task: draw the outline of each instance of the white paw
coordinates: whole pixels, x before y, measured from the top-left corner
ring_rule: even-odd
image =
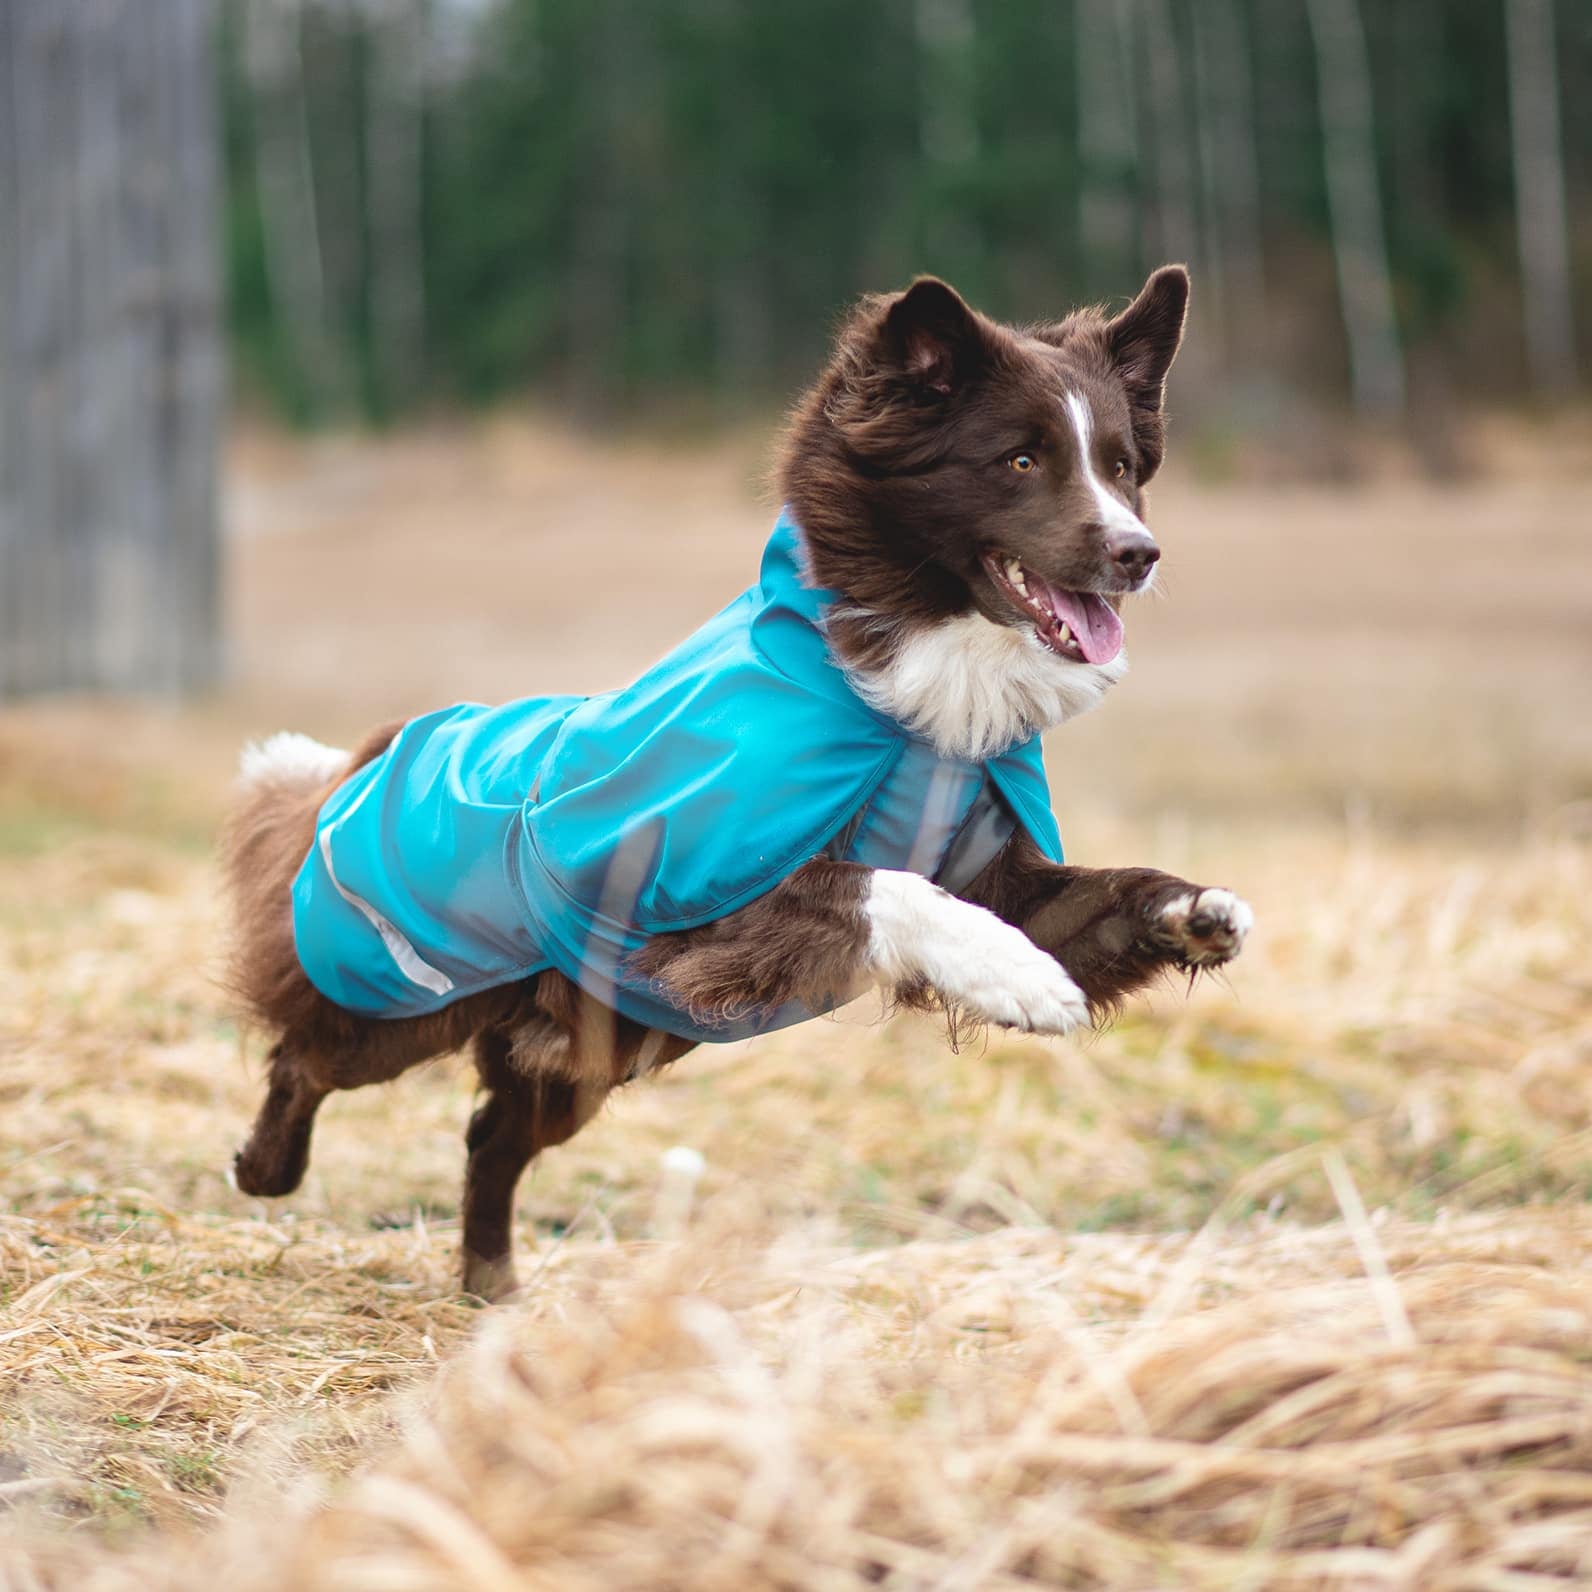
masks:
[[[875,972],[885,983],[925,983],[981,1020],[1030,1031],[1064,1034],[1089,1021],[1086,998],[1064,968],[1019,930],[982,908],[958,899],[918,876],[889,870],[875,870],[866,906],[870,935],[870,954]]]
[[[961,1004],[984,1020],[1034,1033],[1067,1034],[1090,1021],[1086,997],[1062,965],[1014,930],[1028,952],[1023,956],[1018,948],[1005,955],[1005,947],[996,949],[995,960],[987,962],[970,946],[963,989],[954,993]]]
[[[1168,902],[1161,910],[1162,925],[1177,949],[1180,960],[1192,967],[1216,966],[1229,961],[1239,953],[1254,922],[1253,911],[1242,899],[1226,889],[1210,888],[1181,895]]]

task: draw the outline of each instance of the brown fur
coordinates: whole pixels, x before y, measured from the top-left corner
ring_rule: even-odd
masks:
[[[636,967],[658,980],[680,1006],[698,1020],[728,1020],[797,1000],[821,1010],[858,992],[864,981],[867,930],[863,907],[871,870],[856,864],[816,858],[795,871],[771,892],[732,914],[689,931],[654,938],[637,954]]]
[[[846,664],[876,667],[904,630],[976,608],[1000,624],[1011,621],[1007,602],[979,563],[997,528],[1002,547],[1064,587],[1109,590],[1114,574],[1086,487],[1065,464],[1074,452],[1059,400],[1069,390],[1086,395],[1097,418],[1101,457],[1121,458],[1128,468],[1121,490],[1125,506],[1143,517],[1147,486],[1165,457],[1164,386],[1181,340],[1189,290],[1186,270],[1170,265],[1154,273],[1131,306],[1115,318],[1088,308],[1055,323],[1024,329],[1003,327],[969,307],[949,286],[932,278],[921,279],[905,295],[865,297],[842,327],[830,365],[793,413],[779,470],[780,489],[804,533],[815,581],[845,594],[849,612],[830,623],[831,640]],[[1018,448],[1035,449],[1043,479],[1021,480],[1001,465]]]
[[[1100,1017],[1114,1013],[1125,997],[1147,986],[1169,970],[1197,971],[1228,960],[1230,925],[1206,913],[1172,926],[1162,915],[1167,904],[1200,893],[1201,887],[1149,868],[1093,869],[1053,864],[1019,831],[963,895],[1013,925],[1062,963]],[[649,941],[638,960],[692,1016],[710,1020],[774,1008],[793,998],[820,1009],[839,995],[855,993],[867,982],[865,897],[870,869],[814,858],[755,903],[709,925]],[[903,986],[891,992],[900,1006],[946,1009],[954,1036],[968,1021],[935,991]]]
[[[1083,991],[1096,1017],[1115,1013],[1125,997],[1149,985],[1170,968],[1192,972],[1226,962],[1237,948],[1230,941],[1233,927],[1219,916],[1196,912],[1185,923],[1169,924],[1162,912],[1171,903],[1201,891],[1178,877],[1147,868],[1095,869],[1050,864],[1026,836],[1017,835],[967,890],[967,897],[1016,926],[1063,964]]]
[[[998,623],[1014,623],[1013,613],[979,564],[983,525],[998,523],[1003,545],[1060,585],[1114,591],[1111,552],[1084,485],[1061,465],[1066,441],[1056,433],[1059,392],[1088,392],[1105,450],[1132,464],[1121,490],[1136,513],[1164,451],[1161,390],[1180,336],[1188,281],[1181,268],[1165,268],[1120,317],[1089,310],[1028,332],[995,325],[930,278],[897,297],[865,299],[842,331],[830,365],[794,416],[781,482],[803,528],[816,580],[841,592],[848,610],[830,623],[831,642],[847,665],[862,666],[906,631],[976,607]],[[313,841],[317,811],[336,783],[383,752],[401,725],[372,731],[338,779],[323,785],[279,774],[254,781],[241,796],[223,834],[222,859],[237,926],[232,980],[245,1006],[272,1034],[267,1095],[234,1168],[240,1189],[265,1196],[291,1192],[305,1172],[316,1110],[329,1092],[388,1080],[432,1056],[471,1047],[485,1097],[469,1123],[463,1213],[465,1286],[491,1297],[514,1286],[510,1239],[513,1190],[528,1160],[579,1130],[615,1086],[684,1055],[692,1042],[635,1024],[552,972],[461,1000],[428,1017],[390,1021],[358,1017],[321,996],[299,966],[292,933],[291,884]],[[797,1000],[822,1008],[869,982],[869,868],[814,858],[757,901],[711,924],[649,941],[636,961],[688,1014],[709,1019],[769,1010]],[[1167,903],[1196,897],[1195,886],[1149,869],[1092,870],[1052,865],[1019,833],[966,893],[1059,959],[1099,1014],[1170,967],[1214,966],[1235,952],[1242,931],[1213,911],[1166,917]],[[1023,486],[996,467],[1012,447],[1030,448],[1055,468]],[[888,992],[905,1004],[933,1003],[937,992],[908,986]]]
[[[390,724],[366,738],[339,779],[320,787],[281,778],[259,780],[245,790],[222,832],[222,863],[236,924],[231,981],[252,1016],[280,1037],[269,1054],[267,1094],[250,1135],[234,1162],[234,1179],[242,1192],[277,1197],[296,1189],[306,1170],[315,1113],[329,1092],[390,1080],[423,1061],[471,1046],[486,1099],[471,1121],[463,1213],[466,1287],[493,1296],[514,1286],[506,1224],[514,1187],[527,1162],[543,1148],[566,1140],[639,1065],[664,1066],[692,1048],[689,1042],[651,1031],[611,1011],[555,972],[471,996],[426,1017],[388,1021],[359,1017],[330,1002],[306,978],[293,945],[291,883],[313,840],[315,815],[336,783],[384,751],[400,726]]]

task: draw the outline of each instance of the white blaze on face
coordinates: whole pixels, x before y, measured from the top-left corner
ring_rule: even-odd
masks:
[[[1103,523],[1108,531],[1148,533],[1148,528],[1120,499],[1097,473],[1091,447],[1093,418],[1089,403],[1080,393],[1069,393],[1064,401],[1078,442],[1080,469],[1093,494]]]

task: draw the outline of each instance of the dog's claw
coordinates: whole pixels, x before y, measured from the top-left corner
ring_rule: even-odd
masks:
[[[1178,895],[1161,907],[1159,927],[1180,964],[1193,968],[1217,967],[1234,958],[1241,949],[1254,921],[1252,909],[1240,898],[1226,889],[1212,888]]]

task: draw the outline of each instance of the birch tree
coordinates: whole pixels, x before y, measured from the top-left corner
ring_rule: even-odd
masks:
[[[971,0],[914,0],[913,12],[918,68],[918,115],[920,158],[928,179],[929,211],[924,229],[925,267],[954,273],[964,264],[976,264],[983,252],[978,229],[948,203],[960,181],[976,170],[980,149],[976,96],[977,74],[975,22]]]
[[[1506,0],[1512,150],[1526,345],[1532,381],[1540,389],[1563,392],[1574,387],[1576,379],[1571,280],[1560,119],[1553,0]]]
[[[1406,381],[1395,311],[1376,164],[1372,94],[1365,38],[1357,0],[1307,0],[1307,13],[1314,42],[1330,222],[1341,308],[1348,340],[1354,403],[1359,412],[1372,415],[1399,414],[1405,407]]]
[[[1202,0],[1192,9],[1200,161],[1207,258],[1215,263],[1214,282],[1222,289],[1228,340],[1235,341],[1263,315],[1265,286],[1260,220],[1260,193],[1250,64],[1241,22],[1233,0]]]
[[[308,121],[301,43],[302,7],[286,0],[246,0],[245,64],[250,87],[254,151],[266,274],[275,315],[313,400],[337,405],[345,398],[348,385],[330,319],[316,202],[314,165]]]
[[[570,220],[566,355],[572,400],[587,418],[600,414],[623,383],[616,369],[628,330],[626,283],[633,207],[627,204],[626,127],[637,85],[639,57],[650,44],[643,15],[629,31],[621,0],[593,0],[583,62],[590,87],[583,97],[580,139],[586,175]]]
[[[1152,130],[1153,166],[1155,175],[1154,252],[1156,260],[1186,260],[1198,263],[1201,252],[1196,207],[1197,184],[1180,49],[1168,0],[1138,0],[1141,46],[1148,64],[1148,105]],[[1214,302],[1220,303],[1219,284],[1202,285],[1202,295],[1209,290]]]
[[[1135,274],[1141,265],[1138,192],[1140,156],[1133,61],[1131,0],[1075,0],[1074,66],[1076,71],[1080,165],[1079,227],[1084,285],[1091,292]]]
[[[775,342],[774,316],[769,296],[769,238],[775,229],[762,173],[752,164],[758,143],[737,134],[736,121],[749,113],[743,102],[744,86],[732,71],[716,72],[713,93],[719,132],[714,148],[711,214],[718,245],[713,251],[709,284],[713,378],[724,413],[740,413],[748,393],[767,383]],[[701,0],[705,19],[727,60],[748,31],[757,26],[754,0]]]
[[[370,37],[370,70],[367,90],[365,192],[368,223],[371,315],[375,334],[377,369],[392,402],[411,396],[421,377],[425,319],[421,222],[422,148],[424,103],[425,19],[421,0],[388,0],[375,14]]]

